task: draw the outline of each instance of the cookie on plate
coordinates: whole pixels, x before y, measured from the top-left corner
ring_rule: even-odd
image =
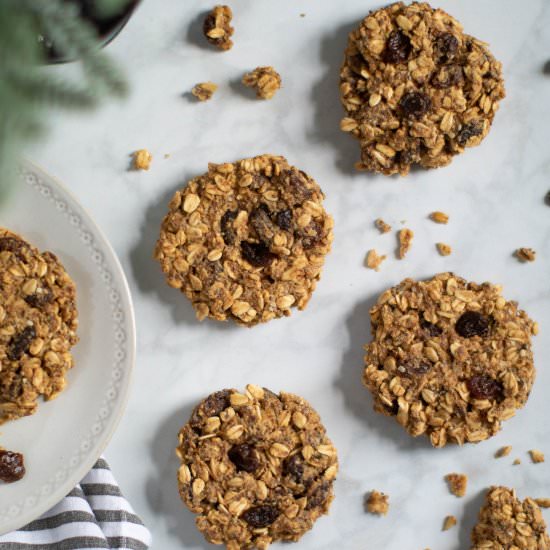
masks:
[[[282,392],[278,395],[254,385],[248,385],[244,394],[230,388],[211,394],[196,407],[189,421],[180,432],[177,454],[181,460],[178,476],[180,496],[189,509],[197,515],[196,524],[208,541],[214,544],[225,544],[229,550],[258,548],[263,550],[276,540],[296,541],[309,530],[320,516],[327,513],[333,497],[333,484],[338,468],[337,453],[328,437],[318,415],[306,401],[298,396]]]
[[[355,166],[361,170],[369,170],[389,175],[398,173],[405,176],[414,164],[433,169],[449,164],[453,156],[463,152],[465,148],[478,145],[488,133],[500,100],[505,96],[501,65],[491,54],[486,43],[464,33],[461,24],[441,9],[434,9],[426,3],[413,3],[409,5],[399,2],[369,14],[350,35],[341,72],[341,99],[347,113],[341,124],[342,130],[349,132],[360,141],[361,161]]]
[[[0,422],[32,414],[37,410],[37,401],[40,396],[47,400],[55,398],[66,386],[65,374],[74,365],[70,350],[78,340],[76,333],[77,325],[76,292],[74,284],[55,255],[50,252],[41,253],[19,236],[5,229],[0,229]]]
[[[263,155],[224,164],[210,164],[207,173],[191,180],[185,188],[175,193],[169,205],[169,212],[163,221],[155,253],[170,286],[180,289],[192,302],[199,320],[208,317],[219,320],[231,319],[242,325],[250,326],[290,314],[293,307],[305,308],[320,277],[325,255],[329,252],[333,236],[333,221],[323,208],[324,195],[315,181],[304,172],[292,166],[281,156]]]
[[[525,405],[535,378],[530,336],[537,333],[537,326],[517,304],[502,297],[500,287],[489,283],[477,284],[448,273],[441,273],[426,282],[407,279],[382,294],[370,312],[373,341],[366,346],[365,365],[363,381],[374,397],[374,410],[395,418],[413,437],[426,433],[434,447],[442,447],[448,442],[460,444],[485,440],[498,432],[502,421],[512,417],[517,409]]]
[[[478,522],[472,531],[471,540],[471,550],[500,550],[506,548],[532,550],[548,550],[550,546],[550,538],[540,508],[533,499],[527,498],[522,502],[517,497],[514,490],[506,487],[494,486],[489,489],[483,506],[480,511]]]

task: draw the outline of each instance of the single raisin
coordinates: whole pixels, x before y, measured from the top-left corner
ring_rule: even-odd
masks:
[[[454,58],[458,50],[459,42],[455,35],[449,32],[442,32],[435,41],[434,50],[435,56],[439,63],[446,63]]]
[[[457,135],[457,141],[460,146],[464,147],[471,138],[482,134],[482,127],[478,121],[474,121],[464,125]]]
[[[285,460],[283,464],[283,474],[291,476],[295,482],[299,483],[302,481],[304,473],[304,464],[303,460],[299,454],[294,454]]]
[[[287,230],[291,229],[293,215],[291,209],[287,209],[277,212],[275,218],[275,222],[280,229]]]
[[[316,486],[312,486],[307,493],[307,500],[306,509],[309,510],[315,508],[321,507],[325,502],[329,496],[330,486],[328,482],[324,481]]]
[[[24,456],[20,453],[4,450],[0,450],[0,480],[1,480],[7,483],[11,483],[20,480],[25,475]]]
[[[252,210],[249,217],[250,223],[256,232],[259,238],[267,245],[272,242],[277,230],[270,217],[270,213],[268,207],[262,203],[259,207]]]
[[[489,329],[489,320],[479,312],[475,311],[467,311],[462,314],[455,324],[455,329],[458,334],[463,337],[468,338],[475,336],[487,336]]]
[[[245,444],[235,445],[228,451],[229,458],[237,468],[237,471],[243,471],[251,473],[255,471],[259,466],[259,461],[258,456],[253,445],[243,443]]]
[[[431,108],[431,100],[427,95],[421,92],[408,92],[402,96],[399,102],[399,105],[405,116],[410,117],[419,118],[426,114]]]
[[[441,335],[443,331],[443,329],[437,325],[432,323],[428,321],[421,315],[419,322],[421,328],[431,337],[435,337]]]
[[[52,291],[48,287],[39,293],[37,292],[33,294],[29,295],[24,298],[25,302],[32,307],[39,308],[44,305],[52,302],[54,298]]]
[[[503,392],[503,387],[500,382],[487,375],[477,375],[479,376],[474,376],[467,382],[467,386],[470,392],[470,395],[475,399],[495,399],[501,397]]]
[[[8,346],[7,355],[8,359],[15,361],[19,359],[23,354],[27,352],[31,343],[36,337],[36,329],[32,326],[27,326],[20,332],[14,335],[11,339]]]
[[[458,65],[446,65],[439,68],[433,75],[431,79],[431,83],[433,87],[441,89],[446,89],[452,86],[459,85],[464,81],[464,75],[462,67]]]
[[[264,528],[269,526],[277,519],[280,514],[279,510],[274,506],[267,504],[261,505],[250,508],[243,513],[241,517],[253,528]]]
[[[423,375],[427,373],[431,368],[431,363],[423,362],[416,358],[411,358],[408,362],[400,364],[399,372],[402,372],[402,374],[414,377]]]
[[[386,42],[385,49],[383,53],[383,61],[394,64],[406,61],[410,55],[411,49],[411,43],[409,37],[400,30],[396,30],[391,33]]]
[[[224,410],[230,406],[230,402],[229,398],[230,392],[229,390],[221,390],[207,397],[203,404],[203,409],[205,416],[209,417],[218,415]]]
[[[312,197],[312,191],[308,186],[308,177],[304,172],[294,169],[284,171],[281,176],[288,186],[293,200],[295,204],[302,203]]]
[[[274,257],[274,255],[270,252],[269,248],[262,243],[256,243],[245,241],[241,242],[241,251],[243,258],[255,267],[264,267],[270,264]]]
[[[227,210],[222,216],[220,222],[220,228],[223,240],[224,240],[225,244],[230,245],[234,244],[235,240],[235,233],[232,226],[231,222],[235,219],[238,213],[238,210]]]

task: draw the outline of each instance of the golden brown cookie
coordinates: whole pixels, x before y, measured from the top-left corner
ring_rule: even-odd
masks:
[[[227,389],[211,394],[196,407],[189,421],[180,432],[177,453],[181,460],[178,476],[180,496],[189,509],[197,515],[196,524],[208,541],[214,544],[225,544],[229,550],[250,549],[254,548],[265,549],[275,540],[296,541],[309,530],[320,516],[327,513],[333,497],[333,484],[338,468],[337,453],[328,437],[318,415],[305,400],[295,395],[281,392],[279,396],[264,388],[248,384],[245,393]]]
[[[301,170],[289,165],[283,157],[263,155],[226,164],[210,164],[207,173],[191,180],[185,188],[176,192],[169,205],[169,212],[163,221],[155,253],[170,286],[177,288],[190,299],[200,320],[209,317],[219,320],[231,319],[242,325],[250,326],[276,318],[290,315],[292,308],[304,309],[319,279],[325,256],[331,248],[333,220],[323,209],[324,195],[315,181]]]
[[[478,522],[472,532],[471,539],[472,543],[471,550],[500,550],[504,549],[531,550],[550,550],[550,538],[540,508],[532,498],[526,498],[523,502],[518,499],[514,490],[506,487],[498,486],[492,486],[488,492],[483,506],[480,511]]]
[[[502,421],[510,418],[526,403],[535,378],[535,371],[531,349],[531,336],[537,332],[537,326],[517,304],[502,297],[500,287],[488,283],[478,284],[467,281],[450,273],[442,273],[429,280],[419,282],[409,279],[384,292],[370,312],[373,341],[366,346],[364,382],[373,395],[375,410],[395,418],[413,437],[426,433],[435,447],[442,447],[448,442],[458,443],[483,441],[498,432]]]
[[[399,2],[369,14],[350,35],[341,72],[341,99],[347,113],[341,124],[342,130],[349,132],[360,141],[361,161],[356,165],[359,170],[369,170],[389,175],[398,173],[405,176],[412,165],[418,164],[428,169],[450,164],[453,156],[463,152],[466,147],[478,145],[488,133],[500,100],[505,96],[501,65],[490,53],[486,43],[464,33],[461,24],[441,9],[434,9],[427,3],[413,3],[409,5]]]
[[[41,395],[47,400],[54,399],[66,386],[65,374],[73,365],[73,359],[69,349],[76,344],[77,315],[75,286],[56,256],[50,252],[41,253],[19,236],[0,227],[0,423],[36,412],[38,399]]]

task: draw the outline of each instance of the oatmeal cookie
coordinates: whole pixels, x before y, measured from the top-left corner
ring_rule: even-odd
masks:
[[[540,508],[532,498],[526,498],[523,502],[518,499],[514,490],[503,486],[494,486],[489,489],[483,506],[480,511],[478,522],[472,532],[471,539],[472,543],[471,550],[500,550],[505,548],[523,550],[550,550],[550,538]]]
[[[282,392],[278,395],[254,385],[248,385],[244,394],[230,388],[211,394],[196,407],[189,421],[180,432],[177,454],[181,460],[178,476],[180,496],[189,509],[197,515],[196,524],[208,541],[214,544],[225,544],[229,550],[260,548],[265,550],[274,540],[295,541],[312,528],[315,521],[323,514],[327,514],[333,497],[333,484],[338,468],[337,453],[328,437],[318,415],[305,400],[295,395]]]
[[[412,164],[420,164],[428,169],[450,164],[453,156],[463,152],[465,148],[478,145],[488,133],[500,100],[505,96],[501,65],[490,53],[486,44],[464,33],[461,24],[441,9],[433,9],[426,3],[413,3],[409,5],[399,2],[369,14],[350,35],[341,72],[341,99],[347,113],[341,124],[342,130],[349,132],[360,141],[361,161],[355,166],[361,170],[369,170],[389,175],[398,173],[406,176]]]
[[[366,346],[364,383],[374,396],[374,410],[394,417],[413,437],[426,433],[434,447],[442,447],[448,442],[460,444],[485,440],[498,432],[502,421],[512,417],[517,409],[525,405],[535,378],[535,371],[531,349],[531,335],[537,333],[537,326],[517,304],[502,297],[500,287],[488,283],[478,284],[466,281],[450,273],[442,273],[423,283],[407,279],[382,294],[370,312],[373,341]]]
[[[0,423],[34,413],[37,408],[37,400],[41,396],[47,400],[54,399],[66,386],[65,374],[73,365],[73,359],[69,349],[76,344],[77,315],[75,286],[56,256],[50,252],[41,253],[19,236],[0,227]]]
[[[190,299],[200,320],[209,317],[219,320],[231,319],[242,325],[250,326],[276,318],[290,315],[292,307],[304,309],[319,279],[325,255],[329,252],[333,236],[333,221],[323,208],[324,195],[315,181],[302,171],[289,165],[283,157],[265,155],[225,164],[210,164],[208,172],[190,181],[186,188],[176,192],[169,205],[169,213],[164,219],[155,253],[170,286],[177,288]]]
[[[252,71],[244,75],[241,82],[247,87],[255,89],[257,98],[262,99],[271,99],[281,87],[282,80],[278,72],[271,66],[264,67],[258,67]]]

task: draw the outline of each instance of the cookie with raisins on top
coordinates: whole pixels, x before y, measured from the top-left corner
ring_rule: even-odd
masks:
[[[500,287],[489,283],[477,284],[448,273],[441,273],[426,281],[406,279],[396,286],[382,293],[370,313],[373,341],[366,346],[365,365],[363,381],[374,397],[374,407],[377,412],[393,417],[413,436],[428,435],[433,446],[441,447],[449,443],[480,442],[500,431],[501,422],[510,418],[526,403],[535,378],[531,341],[531,336],[537,333],[537,326],[517,304],[502,297]]]

